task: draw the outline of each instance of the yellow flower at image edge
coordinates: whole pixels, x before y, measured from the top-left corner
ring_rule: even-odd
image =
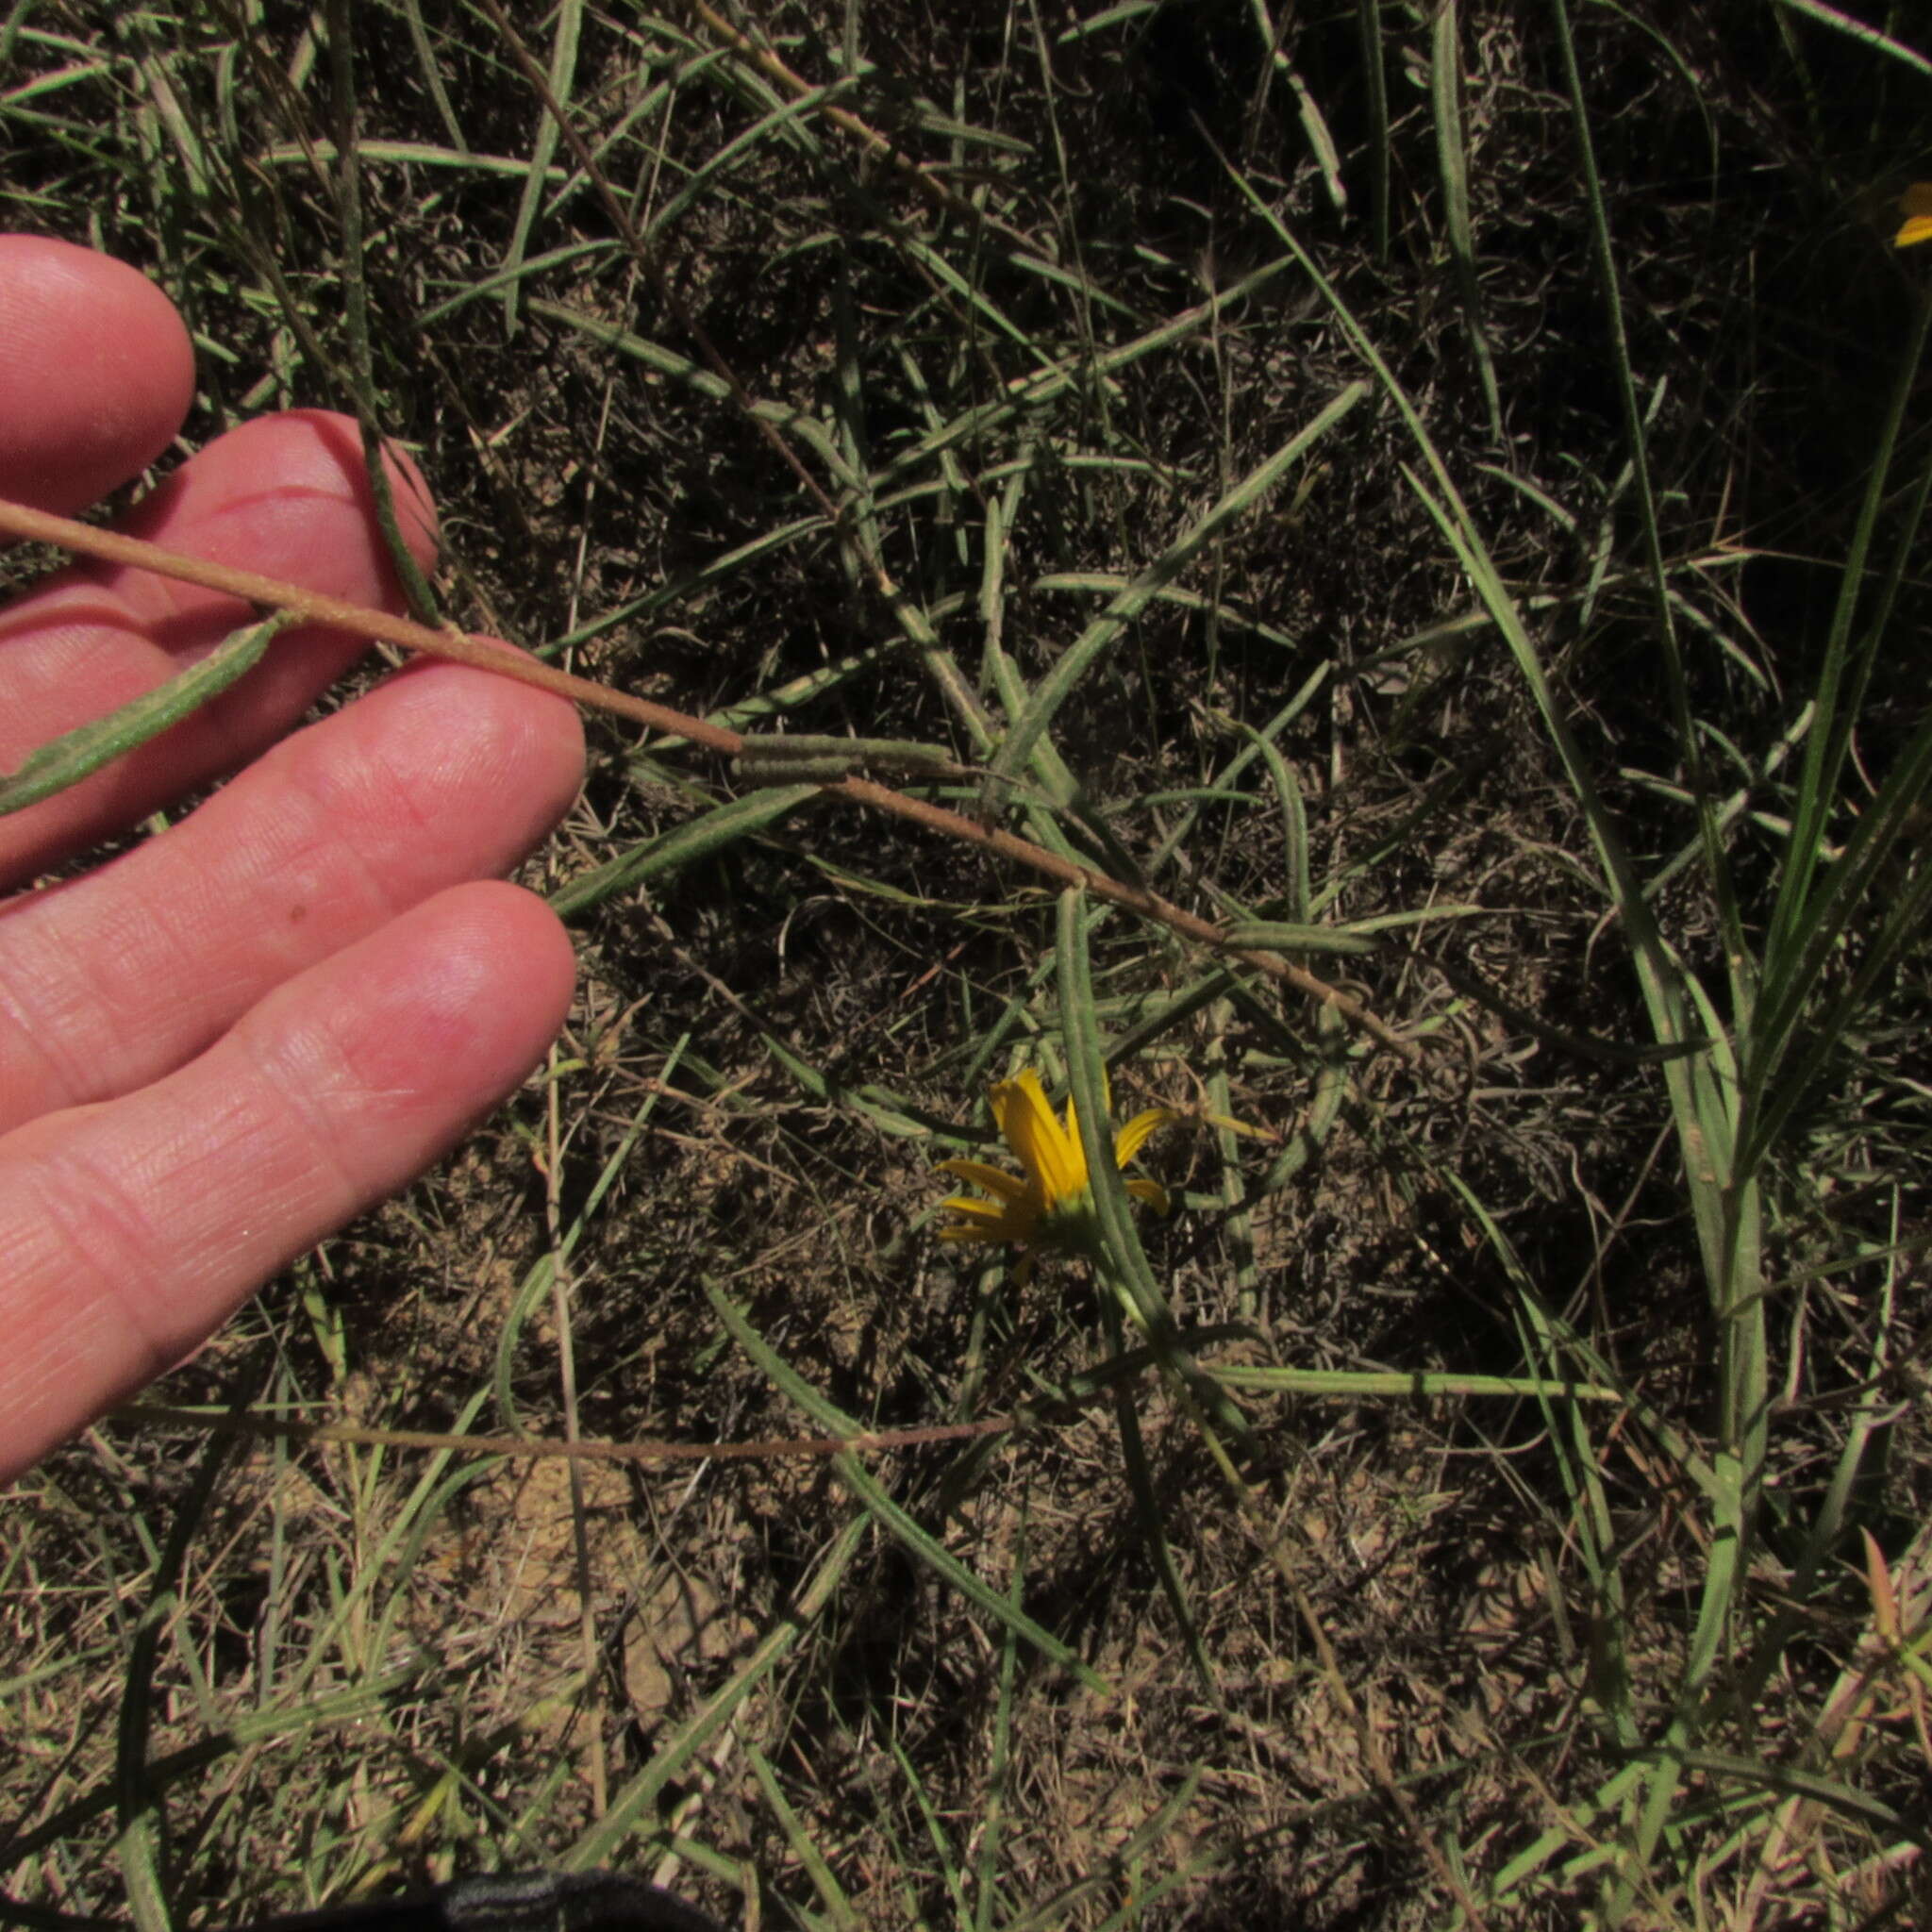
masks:
[[[1908,187],[1899,199],[1899,206],[1906,218],[1894,240],[1894,246],[1905,247],[1932,240],[1932,182],[1917,182]]]
[[[1029,1247],[1074,1245],[1091,1237],[1091,1206],[1088,1170],[1074,1100],[1067,1099],[1064,1124],[1050,1107],[1036,1073],[1029,1069],[991,1089],[991,1100],[999,1132],[1024,1171],[1021,1176],[970,1158],[939,1162],[940,1169],[985,1190],[991,1200],[962,1194],[946,1200],[942,1207],[961,1219],[938,1230],[941,1240],[991,1244],[1012,1242]],[[1150,1108],[1134,1117],[1115,1135],[1115,1165],[1124,1168],[1155,1130],[1176,1117],[1165,1108]],[[1130,1193],[1166,1214],[1170,1204],[1166,1191],[1150,1179],[1130,1176],[1125,1183]]]

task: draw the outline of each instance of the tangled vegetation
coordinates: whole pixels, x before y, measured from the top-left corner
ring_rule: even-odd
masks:
[[[590,782],[529,874],[578,939],[580,1001],[547,1066],[456,1158],[273,1284],[195,1363],[25,1479],[0,1518],[0,1754],[9,1923],[233,1921],[481,1869],[623,1864],[749,1927],[1883,1927],[1932,1913],[1927,1319],[1925,495],[1932,485],[1926,252],[1896,248],[1900,195],[1932,170],[1932,63],[1907,25],[1806,0],[1363,0],[603,8],[420,0],[101,8],[41,0],[0,24],[6,224],[92,241],[153,274],[197,333],[195,441],[284,406],[341,408],[410,448],[443,506],[448,615],[709,727],[708,740],[594,712]],[[952,1162],[999,1159],[989,1089],[1028,1071],[1075,1115],[1092,1220],[1071,1257],[941,1240]],[[1108,1124],[1154,1108],[1172,1117],[1131,1153],[1172,1213],[1129,1212]]]

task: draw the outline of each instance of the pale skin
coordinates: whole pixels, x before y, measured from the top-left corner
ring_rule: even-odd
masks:
[[[541,900],[500,879],[565,812],[582,777],[582,731],[569,704],[485,672],[420,662],[318,724],[294,729],[307,706],[366,647],[310,629],[284,635],[263,665],[194,719],[71,791],[1,822],[0,1005],[0,1483],[191,1353],[268,1275],[421,1171],[523,1080],[564,1021],[575,977],[570,940]],[[167,298],[125,264],[56,242],[0,234],[0,495],[72,514],[159,458],[187,414],[194,383],[189,337]],[[122,520],[135,535],[387,608],[403,608],[375,525],[354,423],[304,410],[255,421],[208,444]],[[0,772],[38,744],[161,681],[248,618],[229,600],[151,575],[84,563],[0,609]],[[232,773],[211,800],[110,862],[51,888],[31,882],[189,791]],[[436,550],[435,515],[420,475],[399,460],[393,481],[411,548],[425,564]]]

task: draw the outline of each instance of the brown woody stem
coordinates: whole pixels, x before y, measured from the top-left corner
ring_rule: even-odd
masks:
[[[0,499],[0,533],[46,543],[119,566],[147,570],[357,636],[496,673],[730,757],[745,744],[741,734],[549,666],[501,642],[451,628],[442,630],[239,568],[176,553],[155,544]],[[1420,1058],[1418,1050],[1357,1000],[1275,953],[1227,946],[1219,927],[1152,892],[1071,861],[1029,841],[861,776],[850,775],[824,783],[823,791],[915,824],[1027,867],[1065,886],[1074,885],[1330,1006],[1349,1023],[1411,1063]]]

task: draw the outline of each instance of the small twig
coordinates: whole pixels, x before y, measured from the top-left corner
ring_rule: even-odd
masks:
[[[236,567],[185,556],[154,544],[0,499],[0,533],[51,544],[125,567],[147,570],[358,636],[495,673],[733,758],[744,751],[744,735],[558,669],[499,642],[450,628],[439,629]],[[1421,1051],[1354,997],[1275,953],[1229,946],[1219,927],[1152,892],[1061,857],[1011,833],[856,774],[820,782],[821,791],[892,815],[1026,866],[1063,886],[1079,886],[1224,957],[1235,959],[1334,1008],[1344,1020],[1413,1065]]]
[[[113,1420],[140,1424],[242,1435],[258,1439],[453,1452],[516,1458],[625,1463],[769,1459],[784,1457],[831,1457],[843,1454],[887,1453],[941,1442],[985,1438],[1012,1432],[1023,1424],[1011,1417],[865,1433],[848,1438],[805,1438],[705,1443],[645,1439],[632,1442],[475,1435],[373,1428],[274,1416],[205,1411],[158,1404],[134,1403],[115,1410]]]
[[[1023,863],[1066,886],[1084,886],[1096,896],[1135,912],[1224,956],[1248,965],[1336,1009],[1343,1018],[1412,1064],[1420,1059],[1420,1051],[1357,999],[1274,953],[1228,946],[1220,928],[1151,891],[1086,867],[997,827],[990,826],[937,805],[901,793],[867,778],[852,774],[821,789],[922,824],[928,828]]]
[[[823,103],[817,111],[874,158],[890,163],[929,201],[973,225],[992,225],[1032,252],[1035,244],[956,192],[950,186],[895,145],[888,137],[849,109],[829,101]],[[745,36],[703,0],[683,0],[687,8],[716,39],[724,42],[797,101],[819,92],[771,50]]]
[[[729,756],[741,746],[741,735],[555,668],[495,641],[451,628],[440,629],[233,566],[186,556],[145,541],[0,499],[0,532],[27,541],[43,542],[119,566],[140,569],[197,585],[259,607],[290,610],[305,622],[319,623],[375,642],[384,642],[497,673],[668,734],[682,736]]]

